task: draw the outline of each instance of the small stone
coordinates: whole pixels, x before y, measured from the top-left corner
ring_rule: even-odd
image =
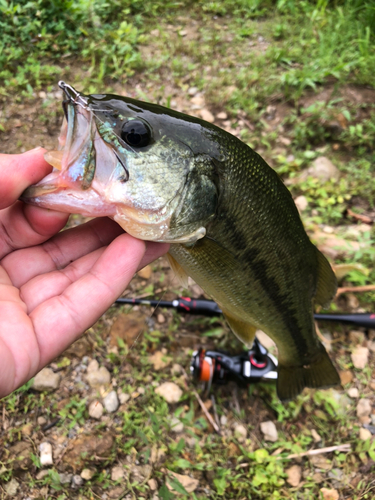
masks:
[[[92,418],[99,420],[103,415],[103,410],[104,412],[103,406],[99,401],[95,400],[89,405],[89,416]]]
[[[183,432],[184,428],[184,424],[177,418],[176,417],[172,417],[170,420],[170,423],[171,431],[177,434]]]
[[[361,427],[359,431],[359,439],[364,441],[370,439],[371,439],[372,435],[370,431],[371,430],[369,430],[365,428]]]
[[[362,398],[364,399],[360,399],[357,405],[356,411],[357,413],[357,417],[366,417],[370,415],[372,410],[372,408],[370,400],[366,398]]]
[[[267,441],[276,442],[278,438],[278,433],[275,425],[273,421],[265,421],[267,422],[262,422],[260,425],[261,431],[264,435],[264,439]]]
[[[166,320],[164,315],[161,313],[160,312],[157,316],[157,320],[159,324],[161,324],[165,323]]]
[[[100,386],[109,384],[111,379],[109,371],[104,367],[102,367],[95,371],[89,371],[88,369],[87,377],[87,381],[92,388],[95,388]]]
[[[183,372],[183,368],[180,364],[174,363],[171,369],[171,374],[174,375],[181,375]]]
[[[73,475],[71,483],[71,487],[74,489],[77,489],[83,486],[84,482],[83,478],[79,475]]]
[[[227,417],[225,415],[221,415],[220,420],[220,425],[222,426],[226,426],[228,421]]]
[[[37,422],[39,426],[43,426],[47,423],[47,419],[45,417],[41,416],[39,418],[38,416]]]
[[[308,201],[306,197],[302,195],[297,197],[296,197],[294,201],[299,211],[302,212],[308,207]]]
[[[54,390],[58,388],[60,383],[60,376],[58,373],[54,373],[50,368],[44,368],[35,376],[32,388],[38,391],[50,390]]]
[[[187,475],[183,475],[167,470],[168,474],[178,480],[179,482],[185,489],[188,493],[191,493],[195,491],[199,485],[199,481],[196,479],[194,479]],[[174,491],[175,491],[173,487],[170,485],[168,481],[166,483],[169,490]]]
[[[287,482],[293,487],[297,487],[299,484],[301,480],[302,474],[302,468],[298,465],[293,465],[293,466],[289,468],[286,470],[287,478]]]
[[[130,394],[121,392],[119,394],[118,392],[118,397],[121,404],[124,404],[129,401],[130,397],[131,397]]]
[[[227,120],[228,116],[226,112],[222,111],[223,112],[219,112],[216,116],[217,119],[222,120]]]
[[[121,466],[116,466],[112,468],[111,473],[111,477],[112,481],[117,481],[125,477],[125,469]]]
[[[239,442],[243,442],[246,440],[248,432],[245,426],[241,424],[239,424],[235,426],[234,431],[234,435],[238,440]]]
[[[319,443],[320,442],[322,438],[321,437],[317,432],[315,429],[311,429],[311,434],[315,443]]]
[[[338,180],[340,176],[340,172],[334,164],[326,157],[322,156],[317,158],[313,161],[311,166],[307,170],[307,176],[305,177],[311,176],[320,180],[324,182],[331,179]]]
[[[353,387],[349,389],[348,392],[349,397],[354,398],[358,398],[359,396],[359,392],[358,388],[354,387]]]
[[[369,350],[367,347],[363,347],[359,346],[352,352],[351,357],[354,367],[358,369],[364,369],[366,366],[368,362]]]
[[[99,364],[97,360],[96,359],[92,359],[94,360],[91,360],[87,367],[87,373],[95,372],[99,370]]]
[[[33,431],[33,425],[31,423],[27,423],[29,424],[25,424],[21,429],[21,432],[23,436],[30,437]]]
[[[345,371],[340,371],[339,375],[340,375],[341,384],[344,385],[348,384],[348,383],[352,382],[352,381],[354,377],[353,373],[349,370],[343,370]]]
[[[116,411],[117,410],[119,406],[119,402],[117,394],[115,391],[111,391],[103,400],[103,403],[105,408],[108,413],[112,413]]]
[[[278,138],[279,142],[280,142],[285,146],[290,146],[292,142],[291,139],[290,139],[286,137],[281,136]]]
[[[149,265],[148,265],[144,267],[144,268],[137,272],[137,273],[140,278],[148,280],[151,276],[152,272],[152,267]]]
[[[181,398],[183,393],[179,386],[176,384],[172,382],[165,382],[155,389],[155,393],[159,395],[165,399],[168,403],[177,403]]]
[[[339,500],[339,494],[337,490],[335,489],[321,488],[320,490],[323,500]]]
[[[12,478],[6,485],[4,489],[5,489],[6,494],[11,497],[12,497],[16,496],[19,485],[18,481],[14,478]]]
[[[80,473],[81,478],[87,481],[91,479],[95,475],[96,471],[93,469],[86,468],[82,470],[81,475]]]
[[[60,484],[64,485],[69,484],[71,483],[73,475],[71,474],[63,473],[61,473],[59,474]]]
[[[39,445],[40,455],[40,459],[41,465],[52,465],[53,463],[52,450],[52,445],[48,442],[43,442]]]
[[[158,485],[157,481],[155,480],[157,479],[151,478],[147,483],[150,488],[151,491],[155,491],[157,489]]]
[[[213,115],[208,109],[204,108],[200,110],[199,113],[202,119],[210,123],[213,123],[214,121],[214,117]]]
[[[361,331],[360,331],[353,330],[349,332],[349,338],[350,342],[352,342],[356,344],[361,344],[364,342],[365,338],[365,334]],[[346,294],[346,298],[348,295],[350,294]]]
[[[194,96],[198,93],[199,89],[196,87],[190,87],[188,90],[188,95],[193,96]]]

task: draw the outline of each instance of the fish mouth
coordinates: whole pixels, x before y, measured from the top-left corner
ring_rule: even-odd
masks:
[[[116,212],[116,206],[108,202],[103,195],[105,188],[104,184],[95,180],[96,168],[98,157],[94,144],[102,141],[97,131],[93,113],[89,107],[87,98],[78,92],[69,85],[62,81],[58,83],[65,95],[63,103],[64,117],[58,141],[58,149],[45,152],[44,158],[53,168],[52,172],[36,184],[26,189],[20,199],[28,203],[65,212],[76,212],[89,216],[114,216]],[[100,157],[101,171],[110,172],[114,170],[117,162],[116,154],[110,147],[102,144],[100,150]]]

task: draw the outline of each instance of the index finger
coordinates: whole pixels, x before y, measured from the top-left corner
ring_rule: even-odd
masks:
[[[22,154],[11,155],[5,154],[0,154],[0,210],[13,204],[27,187],[39,181],[51,171],[51,167],[44,159],[43,155],[46,150],[42,148],[37,148]]]

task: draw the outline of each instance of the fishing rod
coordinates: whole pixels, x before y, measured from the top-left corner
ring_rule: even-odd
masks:
[[[139,299],[133,298],[118,298],[115,303],[119,304],[140,305],[146,305],[156,307],[172,308],[179,312],[183,312],[193,314],[198,314],[213,317],[220,316],[222,312],[218,305],[214,301],[203,299],[197,299],[186,297],[180,297],[172,301]],[[314,314],[314,318],[319,321],[328,321],[354,325],[358,327],[363,327],[369,329],[375,329],[375,313],[332,314],[331,313],[323,314]]]

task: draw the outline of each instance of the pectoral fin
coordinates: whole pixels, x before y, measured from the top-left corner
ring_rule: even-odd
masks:
[[[255,336],[256,330],[257,328],[250,324],[246,322],[240,320],[232,316],[224,310],[223,311],[224,316],[233,332],[248,348],[252,347]]]
[[[324,307],[331,301],[335,294],[337,289],[337,282],[336,277],[328,261],[325,257],[321,252],[317,250],[318,264],[318,276],[317,287],[315,295],[315,303],[320,305]]]
[[[186,272],[170,253],[167,253],[167,257],[170,265],[175,275],[182,287],[187,288],[188,286],[188,275]]]

